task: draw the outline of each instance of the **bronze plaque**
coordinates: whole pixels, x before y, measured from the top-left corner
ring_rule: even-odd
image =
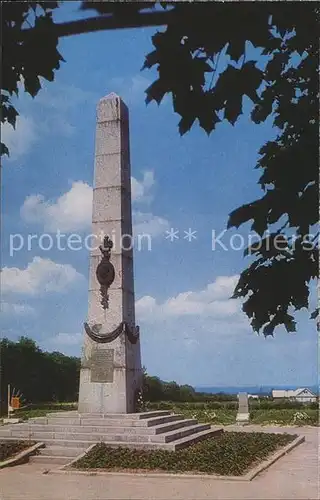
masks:
[[[91,382],[104,383],[113,383],[114,359],[114,349],[101,349],[101,348],[93,351],[91,359]]]

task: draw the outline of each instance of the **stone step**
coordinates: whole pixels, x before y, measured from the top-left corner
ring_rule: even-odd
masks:
[[[161,434],[150,437],[150,441],[155,442],[167,443],[178,440],[187,436],[204,431],[210,429],[210,424],[197,424],[195,425],[187,426],[181,429],[174,430]]]
[[[171,451],[185,447],[202,439],[206,439],[208,437],[216,435],[219,431],[211,429],[210,429],[190,435],[169,443],[144,441],[140,442],[136,441],[125,441],[127,442],[111,440],[113,441],[102,441],[108,446],[114,448],[122,447],[140,449],[166,449]],[[77,456],[81,453],[81,449],[86,449],[93,443],[92,441],[76,440],[59,440],[49,439],[43,441],[47,447],[56,446],[60,448],[74,448],[78,450]],[[3,438],[5,440],[11,438]],[[20,440],[18,437],[16,440]],[[62,452],[62,456],[64,456]]]
[[[102,433],[113,434],[129,434],[152,435],[159,434],[191,425],[196,425],[197,421],[194,419],[183,419],[152,426],[138,426],[132,427],[126,426],[118,427],[109,425],[85,426],[78,425],[76,426],[40,424],[17,424],[9,430],[3,435],[10,437],[17,433],[21,432],[23,436],[34,435],[38,433],[67,433],[74,432],[84,434],[98,434]]]
[[[92,441],[88,441],[84,439],[80,440],[71,439],[65,440],[67,439],[44,439],[46,440],[41,441],[45,443],[47,447],[56,446],[60,447],[77,448],[83,448],[85,449],[89,447],[92,443]]]
[[[72,418],[79,418],[80,416],[80,414],[75,410],[71,411],[64,411],[50,412],[46,413],[46,418],[51,417]],[[101,415],[97,414],[93,414],[97,416],[97,417]]]
[[[147,441],[141,442],[127,441],[126,443],[119,441],[107,441],[109,442],[104,442],[107,447],[113,448],[117,448],[121,447],[122,448],[137,449],[152,450],[161,449],[170,450],[170,444],[166,443],[162,443],[146,442]],[[89,445],[92,444],[91,442]]]
[[[173,451],[184,448],[190,445],[206,439],[216,437],[224,432],[223,428],[210,428],[199,432],[195,432],[191,435],[183,437],[175,441],[169,443],[159,442],[146,442],[138,443],[129,441],[125,443],[113,441],[104,443],[109,447],[114,448],[123,447],[131,449],[142,449],[149,450],[162,449],[170,451]]]
[[[220,435],[220,434],[224,432],[223,428],[214,428],[210,428],[196,433],[176,440],[170,443],[166,444],[167,449],[171,451],[175,451],[184,448],[201,441],[210,438],[216,437]]]
[[[40,440],[45,443],[46,446],[57,446],[62,447],[87,448],[93,443],[84,439],[80,440],[57,440],[50,438],[51,439]],[[18,437],[16,438],[11,437],[9,438],[2,438],[0,439],[4,441],[9,440],[24,441],[27,439]]]
[[[64,440],[83,441],[94,443],[97,442],[102,442],[117,441],[125,443],[128,441],[135,442],[170,442],[174,440],[193,433],[210,428],[210,424],[198,424],[187,426],[173,430],[158,434],[151,434],[113,433],[109,433],[104,429],[99,433],[87,433],[89,434],[75,432],[75,429],[62,432],[49,432],[37,431],[30,433],[19,430],[12,430],[11,435],[12,439],[18,438],[22,439],[23,438],[46,443],[52,440],[59,441]]]
[[[44,446],[46,447],[40,449],[40,455],[53,456],[61,456],[68,457],[69,461],[74,458],[85,452],[88,447],[82,448],[67,447],[51,446]]]
[[[175,421],[183,419],[183,415],[179,414],[167,414],[169,415],[158,416],[142,419],[111,419],[91,418],[85,419],[66,417],[62,419],[58,417],[47,418],[47,424],[50,425],[80,426],[104,426],[127,427],[149,427],[154,425],[158,425],[163,423]]]
[[[148,441],[151,436],[145,435],[134,434],[132,435],[128,435],[124,433],[118,434],[113,433],[109,434],[104,431],[102,433],[96,434],[89,433],[87,434],[71,431],[59,433],[49,432],[35,432],[30,435],[22,431],[12,431],[11,439],[19,438],[17,439],[29,438],[35,441],[40,442],[48,443],[54,441],[54,442],[67,441],[83,441],[89,443],[97,443],[103,441],[119,441],[123,442],[130,441]]]
[[[47,455],[49,456],[43,455],[34,455],[30,457],[29,458],[29,463],[38,463],[42,464],[59,465],[65,465],[69,463],[72,459],[71,457],[61,456],[55,456]]]
[[[29,423],[46,424],[48,420],[47,417],[31,417],[33,418],[29,418],[27,422]],[[21,424],[16,424],[19,425]]]
[[[126,443],[125,447],[130,448],[151,450],[161,448],[170,451],[181,449],[206,439],[213,438],[224,432],[222,428],[211,428],[191,434],[191,435],[182,437],[174,442],[168,443],[142,443],[130,442]],[[39,455],[37,455],[29,458],[31,462],[66,465],[67,463],[84,453],[85,449],[67,447],[49,446],[51,447],[42,448]],[[106,445],[112,448],[123,446],[123,443],[119,442],[107,442]]]
[[[10,437],[11,435],[11,428],[7,429],[0,429],[0,438],[5,437]]]
[[[142,420],[157,417],[165,416],[173,414],[171,410],[153,410],[155,411],[142,412],[138,413],[118,414],[106,414],[104,415],[104,419],[113,419],[120,420],[118,419],[138,420]],[[85,417],[86,418],[90,418],[90,414],[82,414],[81,417],[82,419],[84,415]]]
[[[185,418],[174,421],[168,422],[167,422],[153,426],[147,427],[146,429],[142,428],[140,428],[138,432],[144,432],[157,435],[160,434],[185,427],[191,425],[195,425],[198,423],[197,420],[193,419],[183,419]]]
[[[154,417],[161,416],[170,415],[172,412],[169,410],[156,410],[154,411],[145,412],[137,413],[129,413],[125,414],[121,413],[110,413],[106,414],[94,413],[84,413],[80,414],[76,411],[64,412],[52,412],[46,414],[47,418],[73,418],[77,419],[78,418],[82,420],[89,419],[94,419],[107,420],[111,419],[122,420],[141,420]]]
[[[120,447],[142,449],[171,449],[172,445],[169,443],[138,442],[126,441],[128,442],[114,441],[109,441],[104,443],[109,447],[116,448]],[[81,453],[81,448],[86,449],[93,444],[89,441],[63,440],[50,440],[46,440],[45,443],[46,447],[56,446],[60,448],[74,448],[78,450],[78,453],[76,453],[76,456]],[[9,439],[13,440],[11,438],[4,438],[4,440]],[[18,438],[15,440],[23,440]],[[62,456],[64,456],[62,451]]]

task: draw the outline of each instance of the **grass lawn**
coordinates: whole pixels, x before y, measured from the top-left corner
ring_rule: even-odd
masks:
[[[270,425],[274,424],[281,425],[295,425],[299,426],[312,425],[319,425],[319,413],[318,409],[312,409],[308,408],[300,409],[268,409],[252,409],[250,412],[250,424]],[[220,425],[227,425],[234,424],[236,420],[237,411],[230,409],[198,409],[196,408],[192,409],[187,406],[181,405],[176,405],[172,403],[171,409],[173,412],[183,414],[185,418],[195,418],[201,423],[208,423]]]
[[[230,425],[236,422],[237,407],[224,407],[212,408],[212,404],[198,403],[187,403],[162,402],[158,403],[151,403],[147,410],[160,409],[167,409],[175,413],[183,414],[185,418],[192,418],[197,419],[199,423],[209,423],[219,425]],[[250,409],[250,423],[261,425],[295,425],[299,426],[310,425],[319,426],[319,410],[315,408],[304,407],[300,409],[288,408],[261,408],[252,405]],[[45,416],[51,412],[77,410],[77,403],[46,403],[19,410],[14,413],[14,417],[19,417],[25,420],[35,417]]]
[[[265,410],[259,409],[251,411],[250,416],[250,423],[257,424],[265,425],[269,424],[288,425],[298,425],[296,426],[312,425],[316,426],[319,425],[319,413],[318,409],[311,409],[307,408],[302,410],[292,409],[271,409]]]
[[[13,457],[25,449],[30,447],[34,445],[35,443],[36,442],[26,441],[0,441],[0,462],[2,462]]]
[[[15,411],[13,416],[25,420],[32,418],[45,416],[49,413],[61,411],[68,411],[77,410],[77,403],[48,403],[44,404],[34,405],[32,407],[21,409]]]
[[[199,423],[209,423],[214,424],[227,425],[232,424],[236,422],[236,417],[237,411],[229,409],[200,409],[202,410],[194,409],[173,408],[174,413],[182,413],[185,418],[193,418],[197,419]]]
[[[77,469],[93,469],[155,471],[168,471],[176,473],[187,472],[239,476],[245,474],[248,470],[280,448],[286,445],[298,436],[293,435],[258,433],[226,432],[217,437],[211,438],[179,451],[172,452],[165,450],[137,450],[125,448],[111,448],[103,443],[97,444],[88,454],[72,466]]]
[[[21,418],[23,420],[28,420],[29,418],[44,417],[49,413],[51,412],[68,411],[61,408],[56,408],[58,409],[53,409],[49,410],[45,409],[33,409],[19,410],[15,411],[13,416],[17,418]]]

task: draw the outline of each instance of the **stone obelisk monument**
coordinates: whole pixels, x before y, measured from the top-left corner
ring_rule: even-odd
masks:
[[[136,398],[142,382],[139,330],[135,324],[133,258],[131,237],[132,233],[129,134],[129,120],[127,107],[117,95],[112,93],[99,101],[97,111],[92,226],[92,233],[96,244],[90,255],[89,300],[87,320],[84,324],[84,341],[81,365],[78,413],[130,413],[136,411]]]

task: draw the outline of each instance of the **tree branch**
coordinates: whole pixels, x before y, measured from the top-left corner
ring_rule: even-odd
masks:
[[[176,17],[174,11],[169,11],[167,12],[161,12],[147,13],[133,14],[129,17],[121,17],[118,15],[103,15],[96,17],[62,23],[54,23],[53,28],[58,37],[62,37],[104,30],[122,29],[133,28],[148,27],[166,25]],[[23,30],[25,35],[32,34],[33,29]]]

